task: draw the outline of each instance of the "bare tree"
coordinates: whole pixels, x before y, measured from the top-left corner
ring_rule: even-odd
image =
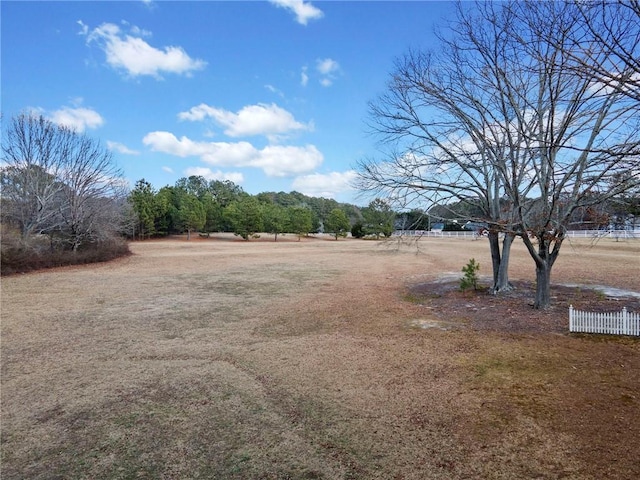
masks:
[[[577,14],[575,4],[555,2],[526,3],[512,3],[507,6],[519,19],[511,33],[522,47],[520,61],[522,74],[537,78],[531,89],[516,91],[530,105],[514,121],[525,140],[525,147],[529,156],[527,181],[508,191],[519,219],[521,236],[536,265],[536,308],[546,308],[550,302],[550,280],[551,270],[557,258],[573,213],[577,209],[602,203],[634,187],[640,180],[640,132],[638,118],[640,104],[626,93],[628,76],[617,77],[605,85],[576,72],[575,32],[583,30],[582,17]],[[588,56],[605,65],[611,53],[608,48],[590,48]],[[540,31],[555,32],[552,41]]]
[[[60,214],[61,206],[61,195],[65,185],[59,180],[63,166],[57,154],[67,142],[71,132],[57,127],[42,117],[37,118],[26,115],[21,115],[12,119],[2,146],[3,160],[1,175],[2,183],[2,219],[16,226],[20,231],[23,243],[33,234],[42,233],[50,233],[61,227],[62,221]]]
[[[546,308],[550,301],[550,276],[574,210],[602,202],[637,185],[640,172],[638,161],[639,146],[638,103],[626,93],[629,76],[617,76],[606,85],[580,73],[576,67],[575,33],[585,29],[576,4],[553,2],[518,2],[501,4],[485,3],[459,5],[457,20],[441,39],[440,55],[413,52],[398,64],[388,91],[372,108],[376,130],[399,151],[384,162],[366,161],[361,166],[361,188],[384,190],[404,198],[417,196],[431,202],[474,201],[496,234],[491,244],[495,278],[499,279],[500,269],[508,260],[508,244],[503,245],[502,259],[496,254],[497,232],[505,233],[505,239],[521,236],[536,266],[536,308]],[[609,49],[589,50],[589,56],[606,65]],[[555,32],[552,37],[540,32]]]
[[[110,152],[93,139],[39,117],[24,114],[13,118],[8,128],[3,146],[2,187],[3,219],[17,225],[24,241],[36,233],[56,235],[72,249],[77,250],[81,245],[98,241],[120,230],[121,212],[121,200],[125,191],[121,171],[115,166]]]
[[[386,94],[371,104],[372,127],[391,148],[383,160],[369,159],[360,163],[359,187],[385,194],[405,204],[420,202],[428,207],[465,203],[478,213],[463,218],[487,225],[493,268],[493,293],[509,290],[508,269],[510,248],[516,233],[514,227],[516,223],[507,190],[522,182],[527,170],[522,133],[512,126],[514,109],[525,110],[528,106],[517,102],[526,100],[511,91],[527,87],[516,82],[530,80],[520,77],[510,81],[514,57],[518,53],[513,41],[506,33],[513,16],[509,11],[494,12],[490,7],[483,12],[487,15],[502,16],[500,21],[478,21],[459,7],[457,23],[452,26],[454,36],[448,32],[440,36],[441,44],[438,53],[411,51],[397,62]],[[499,242],[503,233],[502,250]]]
[[[103,238],[106,232],[119,231],[119,224],[122,219],[119,214],[118,201],[126,196],[126,187],[122,179],[122,173],[114,164],[111,152],[94,139],[74,133],[65,147],[60,153],[60,159],[63,166],[61,178],[65,186],[63,190],[66,206],[62,211],[64,230],[67,234],[71,249],[76,250],[84,243],[91,243]]]

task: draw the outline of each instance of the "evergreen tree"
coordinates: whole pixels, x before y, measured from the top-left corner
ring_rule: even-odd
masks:
[[[297,234],[299,238],[311,232],[313,227],[312,218],[314,218],[310,209],[301,207],[292,207],[287,210],[289,215],[289,228],[292,233]]]
[[[263,221],[261,207],[259,201],[254,197],[248,196],[240,200],[234,202],[227,206],[224,211],[224,215],[231,226],[233,233],[241,237],[246,240],[263,230]]]
[[[129,201],[131,203],[137,218],[137,231],[140,238],[152,236],[156,233],[156,228],[155,223],[157,214],[156,201],[156,195],[151,184],[144,179],[142,179],[136,182],[134,189],[130,192]]]
[[[334,236],[336,240],[340,237],[346,237],[349,231],[351,226],[348,218],[344,211],[338,208],[334,208],[329,214],[324,224],[324,229],[325,233],[330,233]]]
[[[262,212],[264,231],[268,233],[274,234],[275,238],[274,241],[277,241],[278,235],[287,231],[289,226],[289,220],[287,212],[284,208],[279,205],[272,203],[262,204]]]

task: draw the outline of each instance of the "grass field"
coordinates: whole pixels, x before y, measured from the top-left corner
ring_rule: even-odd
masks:
[[[472,256],[481,264],[481,276],[491,273],[487,241],[427,239],[414,246],[371,241],[315,239],[241,242],[225,235],[207,239],[174,239],[132,243],[133,256],[105,264],[66,268],[2,278],[2,479],[554,479],[639,479],[640,340],[569,334],[564,331],[525,332],[471,327],[464,314],[465,296],[454,296],[450,313],[408,293],[413,285],[431,282],[444,274],[456,275]],[[593,246],[586,241],[564,245],[551,282],[609,286],[640,292],[640,243],[604,240]],[[510,277],[515,280],[533,280],[533,264],[519,243],[514,246]],[[488,323],[511,314],[493,303],[483,311]],[[623,303],[601,298],[619,310]]]

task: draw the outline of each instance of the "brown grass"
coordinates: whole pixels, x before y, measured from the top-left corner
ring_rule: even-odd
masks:
[[[424,239],[418,247],[371,241],[284,238],[246,242],[225,236],[187,241],[182,238],[131,244],[133,256],[100,265],[62,268],[2,279],[2,479],[115,478],[300,479],[513,479],[517,478],[628,479],[640,477],[637,453],[640,442],[640,344],[638,340],[567,334],[566,302],[580,299],[590,305],[619,309],[623,303],[585,289],[555,289],[557,313],[531,311],[527,285],[534,277],[533,264],[520,244],[514,246],[511,275],[520,285],[519,293],[501,300],[478,294],[461,294],[434,281],[447,272],[454,278],[472,256],[481,264],[481,275],[489,274],[488,246],[484,241]],[[564,247],[553,274],[554,283],[601,284],[640,292],[640,243],[603,241],[594,246],[579,242]]]

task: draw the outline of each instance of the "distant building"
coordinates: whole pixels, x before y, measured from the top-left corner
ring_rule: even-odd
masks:
[[[476,232],[487,229],[488,228],[488,224],[483,222],[477,222],[467,221],[463,226],[464,230],[476,231]]]

